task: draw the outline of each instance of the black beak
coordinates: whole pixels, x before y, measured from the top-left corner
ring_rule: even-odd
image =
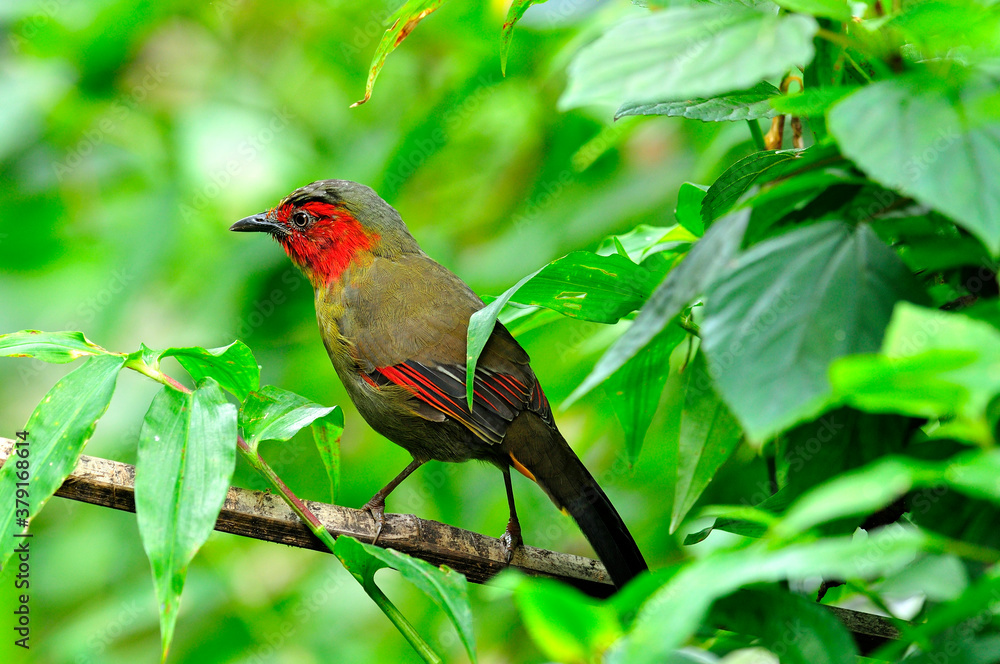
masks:
[[[266,232],[272,235],[279,236],[287,235],[287,230],[280,224],[270,219],[267,213],[260,213],[255,215],[247,217],[236,222],[230,227],[229,231],[246,232]]]

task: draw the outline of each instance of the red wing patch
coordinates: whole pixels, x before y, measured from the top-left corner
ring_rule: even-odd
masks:
[[[458,365],[444,365],[428,366],[418,362],[412,361],[378,369],[363,375],[366,381],[377,386],[392,384],[403,386],[411,390],[417,398],[467,427],[478,437],[489,443],[498,443],[502,441],[509,423],[522,411],[529,410],[538,414],[548,423],[552,423],[551,410],[537,379],[529,374],[532,383],[530,387],[515,376],[477,368],[474,389],[473,410],[469,410],[466,396],[465,367]]]

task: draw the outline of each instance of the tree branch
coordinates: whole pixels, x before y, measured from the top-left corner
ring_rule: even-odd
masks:
[[[503,547],[498,539],[409,515],[386,514],[386,522],[378,546],[395,549],[438,565],[445,564],[466,575],[470,581],[482,583],[506,567]],[[231,486],[215,527],[218,531],[330,553],[327,549],[278,495]],[[55,494],[62,497],[134,513],[134,466],[110,460],[82,455],[76,468]],[[594,596],[609,596],[613,588],[604,566],[596,560],[522,545],[515,551],[511,565],[530,575],[554,578],[570,584]],[[881,616],[834,607],[828,607],[851,632],[863,653],[870,652],[887,641],[899,638],[899,629],[895,623]],[[370,515],[360,510],[312,501],[303,501],[333,536],[344,534],[369,542],[374,538],[374,524]],[[0,437],[0,467],[10,455],[15,441]]]

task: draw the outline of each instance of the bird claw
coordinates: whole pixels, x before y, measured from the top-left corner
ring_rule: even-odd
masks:
[[[373,519],[375,526],[375,534],[371,543],[373,545],[377,544],[385,524],[385,515],[384,511],[385,505],[384,498],[380,499],[374,497],[362,507],[362,511],[368,512]]]
[[[510,520],[505,531],[500,540],[504,552],[505,562],[509,566],[513,557],[514,550],[523,545],[520,526],[516,520]]]

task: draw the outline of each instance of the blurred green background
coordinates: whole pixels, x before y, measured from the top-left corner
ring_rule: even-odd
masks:
[[[564,113],[556,109],[568,58],[602,26],[636,9],[624,1],[554,0],[532,8],[517,28],[505,79],[500,73],[499,38],[508,3],[453,0],[425,20],[388,60],[369,103],[356,108],[385,19],[401,2],[163,2],[7,0],[0,7],[4,36],[0,49],[0,333],[23,329],[78,330],[111,350],[192,345],[216,347],[241,338],[256,352],[264,381],[346,409],[341,503],[358,507],[407,463],[407,453],[371,432],[354,410],[330,366],[317,332],[310,289],[277,246],[263,237],[227,233],[232,221],[268,208],[293,189],[316,179],[343,178],[370,184],[400,212],[425,250],[484,295],[497,295],[527,273],[574,249],[595,249],[608,234],[626,232],[638,224],[672,225],[676,190],[683,181],[709,182],[749,145],[745,126],[664,119],[611,121],[612,109]],[[417,661],[416,655],[332,556],[214,533],[190,568],[170,662],[356,662]],[[32,525],[32,649],[27,653],[0,639],[0,660],[64,663],[156,661],[159,638],[153,587],[133,515],[54,498]],[[618,507],[653,567],[682,555],[668,528],[671,490],[665,477],[677,424],[658,415],[636,467],[626,464],[621,428],[599,389],[557,417],[560,428]],[[431,463],[402,485],[387,502],[390,512],[408,512],[496,536],[508,518],[501,474],[490,466]],[[620,329],[564,319],[517,334],[557,409]],[[540,661],[506,595],[476,586],[471,590],[481,662]],[[126,371],[86,453],[133,463],[138,426],[157,384]],[[13,436],[51,385],[70,367],[4,359],[0,364],[0,435]],[[514,485],[527,544],[592,556],[576,526],[520,475]],[[300,497],[329,501],[319,457],[307,433],[286,445],[266,444],[265,455]],[[450,662],[466,658],[444,615],[390,571],[379,576],[388,593]],[[764,473],[739,453],[704,499],[727,504],[753,492]],[[0,613],[8,616],[14,589],[9,573],[0,576]],[[236,483],[262,489],[256,477],[240,466]],[[177,378],[185,374],[171,359],[163,367]],[[674,376],[662,398],[674,399]]]

